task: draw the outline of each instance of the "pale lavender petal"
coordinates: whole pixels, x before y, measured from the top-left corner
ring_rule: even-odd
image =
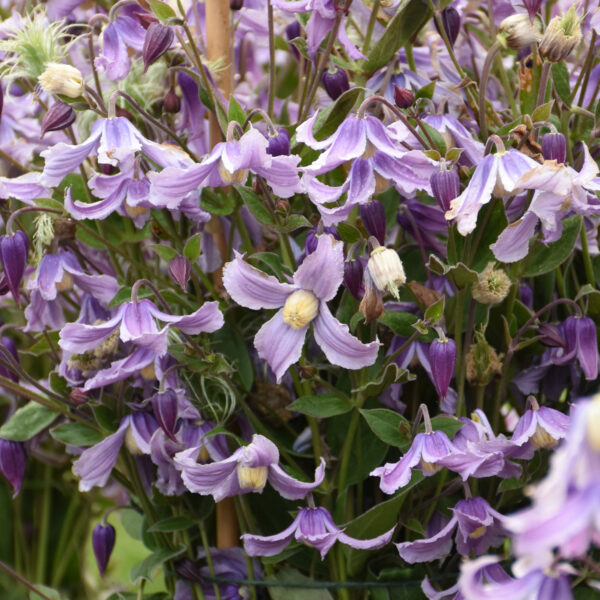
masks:
[[[49,197],[50,193],[48,189],[40,183],[40,173],[35,173],[31,172],[14,178],[0,177],[0,199],[14,198],[23,202],[30,202],[41,197]]]
[[[343,280],[344,268],[344,262],[343,243],[337,241],[332,235],[324,234],[318,237],[317,249],[306,257],[294,275],[294,283],[300,288],[313,292],[318,299],[325,302],[334,298]]]
[[[516,262],[527,256],[529,249],[529,241],[533,237],[538,221],[538,216],[531,212],[527,212],[525,216],[518,221],[509,225],[499,236],[496,242],[490,245],[490,248],[494,254],[495,258],[501,262],[508,263]]]
[[[137,152],[141,150],[140,138],[142,137],[129,120],[123,117],[105,119],[103,130],[98,149],[98,162],[104,164],[109,164],[113,166],[118,166],[121,162],[130,157]]]
[[[403,560],[411,564],[431,561],[443,558],[450,553],[453,544],[452,535],[458,523],[456,516],[453,516],[444,528],[429,538],[396,544],[399,553]]]
[[[126,15],[120,14],[114,23],[119,35],[127,45],[138,52],[142,52],[146,33],[146,29],[135,19]]]
[[[320,211],[322,205],[336,202],[347,190],[349,186],[349,182],[347,181],[341,186],[337,187],[327,185],[321,182],[315,177],[309,175],[305,175],[302,180],[305,191],[309,194],[311,201],[316,204]]]
[[[517,189],[517,183],[521,177],[535,168],[539,167],[539,163],[534,160],[523,153],[513,149],[506,152],[498,154],[498,179],[507,193],[510,193]]]
[[[151,446],[150,444],[152,436],[159,426],[152,414],[144,412],[134,412],[129,416],[130,428],[130,432],[134,443],[138,450],[143,454],[150,454],[151,450]]]
[[[571,420],[569,416],[557,410],[542,405],[537,412],[538,422],[551,436],[558,440],[564,438],[568,431],[571,423]]]
[[[152,350],[143,347],[139,347],[130,355],[120,360],[114,361],[108,368],[100,370],[91,378],[85,382],[84,389],[88,391],[109,385],[116,382],[121,381],[139,373],[143,369],[153,363],[156,357],[156,353]]]
[[[300,513],[289,527],[277,534],[270,536],[262,536],[247,534],[240,536],[244,543],[244,547],[245,551],[248,556],[274,556],[280,553],[288,546],[292,539],[297,528]]]
[[[325,461],[321,457],[321,464],[315,471],[314,482],[302,482],[290,476],[277,464],[270,464],[269,469],[268,480],[281,496],[289,500],[294,500],[301,499],[318,487],[322,483],[325,473]]]
[[[365,344],[351,334],[347,325],[340,322],[332,315],[325,302],[321,302],[318,316],[314,322],[314,333],[315,339],[325,354],[330,363],[349,369],[359,369],[373,364],[376,360],[380,344],[378,340]]]
[[[302,189],[298,173],[298,165],[300,157],[293,155],[287,156],[281,155],[272,158],[270,166],[267,167],[263,166],[253,169],[255,173],[264,177],[271,187],[275,194],[283,198],[288,198],[301,191]]]
[[[422,436],[425,434],[418,434],[415,438],[410,448],[402,458],[397,463],[387,463],[383,466],[372,471],[369,475],[380,477],[380,486],[381,490],[388,494],[392,494],[398,489],[408,484],[411,478],[412,473],[412,469],[418,465],[421,459],[421,454],[423,442]]]
[[[562,228],[562,219],[565,210],[568,206],[568,197],[558,194],[553,191],[543,191],[537,190],[532,199],[528,212],[533,213],[540,218],[545,229],[549,232],[557,232],[559,238]]]
[[[400,149],[394,142],[392,137],[383,123],[375,117],[368,115],[366,117],[366,129],[368,141],[376,148],[378,152],[382,152],[389,156],[399,158],[406,152]]]
[[[227,142],[224,145],[221,157],[222,164],[227,171],[232,174],[238,171],[248,169],[255,171],[262,168],[267,168],[271,166],[272,158],[267,152],[268,142],[266,138],[258,130],[251,128],[239,140]]]
[[[95,325],[89,325],[81,323],[70,323],[64,326],[60,333],[59,346],[68,352],[79,353],[94,349],[113,333],[119,326],[122,319],[123,309],[120,309],[114,317],[108,321]]]
[[[198,334],[204,332],[213,332],[221,328],[224,323],[224,318],[222,312],[220,311],[218,302],[206,302],[200,309],[191,314],[182,316],[172,315],[162,312],[154,306],[150,309],[152,314],[160,320],[178,328],[184,333],[192,335]]]
[[[70,186],[65,192],[64,203],[65,210],[76,220],[93,219],[104,219],[114,212],[122,205],[126,189],[126,182],[122,182],[118,193],[105,199],[92,203],[85,203],[78,200],[73,202]]]
[[[376,191],[376,180],[370,160],[360,159],[356,159],[353,163],[348,176],[350,183],[347,196],[346,204],[349,205],[363,204],[368,202]]]
[[[321,150],[328,147],[332,142],[335,135],[320,141],[316,140],[313,135],[313,127],[319,115],[319,111],[316,111],[312,117],[298,126],[296,132],[296,138],[297,142],[305,144],[311,148],[317,150]]]
[[[80,288],[91,295],[104,305],[108,305],[118,292],[120,287],[116,279],[109,275],[88,275],[79,269],[76,273],[67,266],[65,270],[72,274],[74,283]]]
[[[121,339],[124,341],[129,341],[148,333],[157,333],[158,327],[153,317],[153,312],[158,309],[150,300],[145,299],[135,302],[127,302],[123,304],[123,322],[121,326]]]
[[[282,307],[288,296],[295,290],[296,286],[279,282],[275,277],[266,274],[243,260],[243,255],[235,251],[235,258],[226,264],[223,270],[223,284],[228,293],[236,303],[251,309],[276,308]]]
[[[380,535],[370,539],[358,539],[349,536],[342,531],[337,536],[338,541],[353,548],[363,550],[371,550],[378,549],[388,544],[391,540],[395,527]]]
[[[106,78],[111,81],[118,81],[125,78],[129,74],[130,66],[130,61],[127,47],[119,35],[115,23],[110,23],[104,30],[102,34],[102,52],[94,61],[94,65],[99,73],[104,73]]]
[[[283,376],[289,367],[300,359],[308,326],[296,329],[284,322],[283,317],[283,309],[280,309],[275,315],[260,328],[254,339],[254,344],[260,358],[266,360],[275,374],[278,383]]]

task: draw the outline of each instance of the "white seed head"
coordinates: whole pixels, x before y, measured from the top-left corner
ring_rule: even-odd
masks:
[[[367,266],[368,271],[375,286],[380,292],[384,293],[388,290],[397,300],[399,297],[398,287],[406,282],[406,278],[402,263],[396,251],[392,249],[380,246],[372,250]]]
[[[494,268],[494,263],[489,263],[479,276],[479,281],[473,286],[472,295],[475,300],[483,304],[496,304],[502,302],[507,296],[511,286],[511,281],[503,270]]]
[[[539,50],[540,56],[552,62],[559,62],[565,60],[577,45],[582,41],[581,18],[576,14],[574,6],[573,5],[565,15],[553,18],[548,25],[539,45]]]
[[[283,321],[295,329],[300,329],[307,325],[317,316],[319,307],[319,301],[313,293],[307,290],[297,290],[288,297],[283,308]]]
[[[528,13],[518,13],[509,16],[502,21],[499,27],[500,34],[498,39],[505,40],[507,45],[511,48],[518,51],[540,40],[541,38],[541,24],[537,16],[532,25]]]

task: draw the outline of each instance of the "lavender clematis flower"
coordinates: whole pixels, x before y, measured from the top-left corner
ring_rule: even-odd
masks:
[[[316,469],[314,482],[301,482],[288,475],[279,465],[279,452],[276,445],[262,435],[255,434],[250,444],[238,449],[228,458],[207,464],[200,464],[195,461],[200,448],[192,448],[179,453],[175,457],[175,462],[181,470],[183,482],[190,491],[204,495],[212,495],[216,502],[224,498],[249,492],[262,492],[267,481],[286,499],[302,499],[322,483],[325,472],[325,462],[321,458],[321,465]]]
[[[509,149],[509,150],[487,155],[476,167],[470,182],[462,193],[450,203],[451,208],[446,214],[446,220],[456,220],[459,233],[466,235],[472,232],[475,227],[479,210],[492,199],[492,195],[503,196],[515,192],[522,183],[521,178],[527,173],[539,166],[537,162],[517,150]]]
[[[333,299],[343,279],[344,267],[343,244],[329,235],[324,235],[319,238],[316,250],[307,256],[292,278],[292,283],[280,283],[276,278],[267,275],[243,261],[242,255],[236,254],[236,258],[225,266],[223,274],[223,283],[230,296],[239,304],[252,309],[269,308],[280,308],[276,315],[262,326],[255,338],[255,346],[260,357],[268,361],[279,383],[289,367],[299,360],[309,324],[313,322],[315,339],[331,363],[350,369],[357,369],[373,364],[377,357],[379,341],[364,344],[350,334],[348,326],[341,323],[330,312],[327,302]]]
[[[0,236],[0,263],[3,269],[4,283],[8,286],[15,301],[20,304],[19,288],[25,271],[28,257],[29,241],[26,235],[23,231],[19,230],[16,233],[7,235]]]
[[[346,534],[336,525],[328,511],[322,507],[300,509],[292,524],[285,530],[272,536],[262,536],[247,534],[242,536],[246,553],[250,556],[273,556],[280,553],[294,538],[298,541],[306,544],[319,550],[322,560],[337,540],[338,541],[355,549],[368,550],[381,548],[391,540],[394,528],[379,536],[368,540],[362,540],[350,537]]]
[[[554,409],[544,406],[540,407],[534,397],[529,397],[528,402],[530,405],[530,409],[526,411],[520,419],[516,426],[511,439],[515,444],[522,445],[530,441],[535,448],[553,448],[560,440],[564,438],[568,430],[570,424],[570,420],[569,416]]]

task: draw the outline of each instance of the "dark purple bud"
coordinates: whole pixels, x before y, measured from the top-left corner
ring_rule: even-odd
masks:
[[[290,41],[293,39],[300,37],[301,33],[301,29],[300,24],[296,19],[285,28],[286,38]]]
[[[71,125],[75,121],[76,115],[75,111],[68,104],[61,102],[56,102],[48,109],[41,122],[41,127],[42,137],[49,131],[55,131],[64,129]]]
[[[0,472],[5,479],[10,483],[13,488],[13,498],[17,495],[21,488],[25,473],[25,467],[26,457],[23,443],[0,439]]]
[[[454,374],[456,363],[457,349],[454,340],[445,338],[440,339],[438,338],[430,344],[428,353],[434,385],[441,399],[446,397],[451,380]]]
[[[147,68],[168,50],[173,42],[174,36],[172,28],[156,22],[150,24],[146,32],[143,46],[142,55],[144,63],[144,74]]]
[[[386,223],[385,211],[383,205],[378,200],[373,200],[365,204],[360,204],[360,216],[365,228],[370,235],[375,237],[382,246],[385,245]]]
[[[402,88],[394,84],[394,100],[396,104],[399,108],[404,109],[408,108],[413,105],[415,100],[415,96],[413,92],[406,88]]]
[[[522,0],[523,4],[527,11],[532,22],[535,16],[539,11],[544,0]]]
[[[448,7],[441,12],[441,19],[444,30],[451,46],[453,47],[460,31],[461,23],[460,15],[456,9],[452,7]],[[437,30],[441,36],[441,32],[439,29],[437,19],[434,19],[434,23]]]
[[[100,168],[100,171],[105,175],[112,175],[116,173],[118,169],[114,166],[109,164],[102,163],[98,163]]]
[[[171,278],[180,285],[183,290],[187,289],[187,284],[189,280],[191,272],[191,262],[186,257],[177,256],[170,261],[168,267],[168,272]]]
[[[310,254],[316,250],[318,242],[318,231],[316,228],[309,231],[306,237],[305,244],[305,250],[307,254]],[[340,239],[334,226],[323,227],[323,233],[333,235],[336,239]]]
[[[115,537],[116,533],[114,527],[109,524],[105,525],[99,524],[94,529],[92,535],[92,542],[93,548],[100,574],[103,578],[115,543]]]
[[[7,337],[2,337],[0,340],[0,345],[11,354],[17,364],[21,363],[20,362],[18,352],[15,343],[11,338]],[[0,375],[4,377],[12,380],[16,383],[19,379],[19,375],[11,369],[7,367],[0,363]],[[2,352],[0,352],[0,358],[5,359]]]
[[[362,262],[359,260],[355,260],[344,263],[344,274],[343,281],[345,286],[356,299],[360,299],[363,283],[364,268]]]
[[[344,70],[339,67],[335,67],[334,70],[329,69],[323,72],[321,81],[324,88],[327,93],[332,100],[335,100],[345,92],[349,90],[349,83],[347,75]]]
[[[272,156],[289,155],[290,151],[290,136],[288,131],[283,128],[277,128],[277,135],[267,135],[268,142],[267,153]]]
[[[162,106],[164,112],[174,114],[179,112],[181,108],[181,100],[172,88],[164,97]]]
[[[146,29],[153,23],[157,23],[158,21],[157,17],[150,13],[142,12],[136,14],[137,18],[142,26]]]
[[[524,283],[519,285],[519,292],[520,298],[524,305],[531,309],[533,308],[533,292],[531,287],[528,283]]]
[[[19,288],[24,272],[27,263],[29,242],[25,233],[19,230],[14,235],[5,235],[0,237],[0,264],[2,265],[8,286],[16,302],[20,304]]]
[[[538,328],[537,334],[541,337],[540,342],[548,347],[565,348],[565,341],[558,326],[547,323],[542,323]]]
[[[577,333],[577,359],[588,381],[595,380],[598,376],[599,358],[596,327],[594,322],[590,317],[575,318]]]
[[[457,171],[453,169],[451,170],[443,170],[433,173],[430,179],[430,183],[434,197],[444,212],[449,211],[451,201],[460,195],[460,180]]]
[[[545,160],[555,160],[559,163],[565,163],[567,151],[566,144],[566,137],[561,133],[547,133],[542,138],[542,153]]]
[[[162,393],[158,393],[153,396],[152,401],[153,413],[159,425],[171,440],[176,441],[175,434],[178,418],[178,404],[176,392],[170,389]]]
[[[233,11],[237,11],[241,9],[244,5],[244,0],[230,0],[230,10]]]

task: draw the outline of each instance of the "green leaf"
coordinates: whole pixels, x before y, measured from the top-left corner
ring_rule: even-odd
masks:
[[[218,331],[213,334],[213,342],[215,350],[219,351],[237,365],[237,372],[245,389],[250,391],[252,387],[254,379],[254,373],[253,364],[249,354],[247,345],[242,337],[235,327],[227,323]]]
[[[363,91],[363,89],[356,87],[347,91],[338,98],[334,104],[329,107],[319,115],[313,128],[313,135],[318,140],[322,140],[332,135],[344,120],[355,104]]]
[[[547,246],[540,242],[536,242],[526,261],[522,277],[535,277],[543,274],[552,271],[561,264],[570,256],[579,235],[583,219],[581,215],[576,215],[563,220],[563,232],[561,238]]]
[[[132,568],[130,572],[130,577],[132,584],[137,585],[139,580],[144,579],[148,581],[152,581],[152,574],[155,569],[169,560],[178,556],[185,551],[185,546],[179,546],[174,549],[161,549],[154,552]]]
[[[341,240],[347,243],[352,244],[362,239],[362,236],[359,230],[354,226],[342,221],[336,227],[339,236]]]
[[[198,233],[189,238],[186,243],[184,247],[183,252],[184,257],[188,259],[192,264],[196,261],[200,255],[201,251],[202,233]]]
[[[431,419],[431,424],[434,431],[443,431],[451,440],[458,430],[462,427],[464,423],[455,418],[451,417],[436,416]]]
[[[335,394],[322,394],[318,395],[303,396],[299,398],[287,407],[289,411],[294,411],[318,418],[327,418],[346,413],[351,410],[353,406],[350,400]]]
[[[224,190],[215,191],[209,188],[203,188],[201,195],[201,200],[200,204],[201,208],[212,214],[223,216],[229,215],[234,211],[236,204],[235,200],[232,194],[227,194]]]
[[[110,302],[108,306],[111,307],[119,306],[125,302],[129,302],[131,300],[131,296],[132,288],[127,286],[120,289]],[[139,300],[140,299],[151,297],[154,293],[146,287],[142,287],[138,292],[137,296]]]
[[[569,72],[565,62],[560,62],[556,63],[552,63],[551,67],[554,86],[558,95],[568,108],[571,104],[571,97],[569,79]]]
[[[59,591],[40,584],[36,584],[35,587],[39,592],[43,593],[46,598],[50,598],[52,600],[64,600],[65,596],[61,595]],[[30,591],[28,596],[29,600],[43,600],[44,597],[34,591]]]
[[[414,332],[413,324],[417,322],[418,318],[415,314],[398,311],[386,311],[384,315],[378,319],[378,323],[387,326],[396,334],[405,337],[410,337]]]
[[[245,113],[243,109],[239,103],[232,94],[229,98],[229,105],[228,118],[230,122],[235,121],[242,125],[243,125],[246,119]]]
[[[544,104],[543,104],[536,108],[531,116],[531,118],[534,123],[537,122],[548,121],[554,104],[554,100],[552,100]]]
[[[434,91],[435,91],[436,81],[433,81],[419,89],[415,94],[415,99],[422,98],[432,99]]]
[[[294,231],[300,228],[310,228],[313,226],[304,215],[296,214],[289,214],[286,218],[282,224],[276,228],[280,233],[289,233]]]
[[[304,583],[310,585],[315,583],[314,579],[307,577],[295,569],[288,567],[284,567],[274,575],[266,578],[267,581],[273,581],[287,584],[283,587],[273,586],[269,586],[269,594],[272,600],[334,600],[329,590],[309,587],[288,587],[290,583],[297,582],[301,585]]]
[[[30,401],[29,403],[18,409],[0,429],[0,438],[16,441],[25,441],[30,439],[47,427],[59,416],[59,413],[36,402]]]
[[[188,517],[184,516],[172,516],[157,522],[147,529],[148,533],[159,532],[169,532],[185,530],[190,528],[195,525],[194,521]]]
[[[149,3],[155,15],[159,20],[164,21],[170,18],[176,17],[176,13],[174,11],[169,5],[164,2],[160,0],[149,0]]]
[[[167,262],[168,262],[177,256],[177,251],[171,247],[164,245],[158,244],[152,246],[153,251],[161,258]]]
[[[363,66],[363,73],[371,74],[384,65],[390,62],[398,50],[408,42],[423,26],[431,17],[431,11],[419,0],[411,0],[405,7],[396,14],[377,43],[370,52],[367,60]]]
[[[410,425],[406,418],[395,412],[387,409],[361,409],[360,412],[363,417],[374,434],[385,443],[392,446],[404,448],[410,445],[411,440]]]
[[[94,445],[103,439],[102,434],[96,430],[89,427],[82,423],[64,423],[50,430],[50,434],[58,441],[68,445],[88,447]]]
[[[445,302],[445,298],[442,296],[439,300],[429,306],[426,310],[424,316],[425,320],[433,323],[437,323],[443,317],[444,311]]]
[[[447,149],[445,141],[441,134],[433,127],[425,122],[424,120],[419,123],[421,129],[426,132],[429,137],[433,142],[436,148],[442,156],[446,153]],[[427,140],[427,136],[422,136]]]
[[[47,337],[42,334],[38,340],[31,346],[23,352],[36,356],[40,356],[50,351],[51,347]],[[54,345],[55,347],[58,342],[59,336],[59,332],[49,332],[48,336]]]
[[[234,187],[244,203],[255,218],[263,225],[274,225],[275,222],[273,216],[258,195],[249,187],[239,185]]]
[[[416,377],[407,370],[402,369],[392,362],[386,366],[385,370],[375,379],[358,388],[353,390],[353,394],[361,394],[367,397],[376,396],[381,393],[391,385],[395,383],[405,383],[414,380]]]

